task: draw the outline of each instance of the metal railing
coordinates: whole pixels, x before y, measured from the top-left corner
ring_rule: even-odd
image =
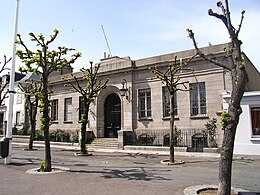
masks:
[[[134,139],[133,145],[158,146],[169,146],[170,144],[170,131],[168,130],[157,131],[149,130],[144,130],[142,131],[135,131],[134,133],[135,141]],[[206,133],[202,130],[198,131],[199,130],[178,130],[174,132],[176,136],[175,138],[174,145],[180,147],[208,147],[208,137]]]

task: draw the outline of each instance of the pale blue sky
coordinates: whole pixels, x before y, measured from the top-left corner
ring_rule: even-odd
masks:
[[[191,40],[187,37],[186,28],[191,28],[195,33],[199,46],[207,46],[209,42],[212,44],[224,43],[229,41],[226,30],[220,21],[207,15],[208,8],[212,8],[215,11],[219,11],[216,5],[217,0],[40,0],[20,0],[20,8],[18,33],[22,35],[23,39],[29,41],[29,37],[28,33],[32,32],[36,34],[43,33],[46,37],[53,33],[53,29],[57,28],[60,32],[55,44],[68,47],[74,48],[78,51],[82,52],[83,56],[74,66],[76,71],[84,66],[88,66],[90,61],[98,62],[103,57],[103,53],[108,51],[102,31],[101,25],[103,25],[105,30],[112,53],[112,55],[121,57],[130,56],[132,60],[184,50],[193,48]],[[242,47],[243,50],[258,69],[260,71],[260,59],[259,50],[260,36],[258,35],[260,31],[260,0],[230,0],[230,5],[233,16],[235,27],[239,24],[241,10],[246,10],[244,23],[241,32],[240,37],[244,43]],[[16,0],[0,0],[0,61],[3,62],[3,55],[12,56],[12,48]],[[16,65],[20,65],[18,58]]]

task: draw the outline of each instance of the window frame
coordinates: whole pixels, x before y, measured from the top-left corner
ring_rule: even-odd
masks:
[[[168,118],[170,117],[171,105],[171,101],[170,94],[169,90],[167,86],[163,86],[162,89],[162,98],[163,114],[163,118]],[[177,92],[175,92],[174,95],[174,116],[175,118],[178,117],[178,109],[177,96]],[[168,107],[168,109],[165,108]]]
[[[51,121],[53,122],[58,121],[58,99],[55,99],[51,100]]]
[[[260,106],[253,106],[255,107],[250,107],[251,124],[251,137],[255,137],[260,138]],[[257,114],[256,115],[252,112],[257,112]],[[257,134],[253,133],[255,132],[259,134]],[[253,119],[256,118],[256,120]]]
[[[20,89],[19,89],[16,94],[16,104],[18,105],[23,103],[23,94],[22,94]]]
[[[15,121],[15,125],[19,126],[23,124],[21,122],[22,112],[20,111],[16,111],[16,115],[14,116],[16,116]]]
[[[138,100],[139,106],[139,118],[142,119],[147,119],[151,118],[152,114],[151,105],[151,90],[150,88],[146,88],[144,89],[140,89],[138,90],[138,94],[139,102]]]
[[[195,83],[190,83],[190,116],[193,117],[207,116],[207,104],[206,87],[205,82],[199,82]]]
[[[72,97],[68,98],[65,98],[64,101],[64,122],[67,122],[72,123]]]

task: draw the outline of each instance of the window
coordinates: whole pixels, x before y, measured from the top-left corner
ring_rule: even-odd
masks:
[[[190,84],[191,89],[190,94],[190,100],[191,116],[205,115],[206,113],[206,96],[205,83],[203,82],[199,83]]]
[[[73,121],[72,120],[72,98],[65,98],[65,103],[64,110],[65,108],[64,113],[64,121],[69,122]]]
[[[16,124],[16,125],[20,125],[21,123],[20,124],[21,120],[21,113],[22,112],[18,111],[16,113],[16,122],[15,120]]]
[[[18,104],[22,104],[23,97],[23,93],[22,95],[19,89],[17,93],[17,98],[16,103]]]
[[[260,107],[256,108],[251,108],[251,112],[252,128],[252,135],[255,136],[260,136]]]
[[[139,90],[139,106],[140,110],[139,117],[142,118],[151,117],[151,93],[150,89],[141,89],[143,90]]]
[[[163,117],[169,117],[170,115],[170,93],[167,87],[163,87],[162,89],[163,101]],[[178,115],[177,104],[177,93],[174,93],[174,116],[177,116]]]
[[[58,121],[58,100],[56,99],[54,100],[52,100],[51,103],[51,120],[54,121]]]
[[[80,96],[79,99],[79,120],[81,120],[81,116],[85,111],[84,101],[82,96]]]

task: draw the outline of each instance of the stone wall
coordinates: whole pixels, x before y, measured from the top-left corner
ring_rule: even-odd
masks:
[[[136,60],[132,60],[128,57],[124,58],[116,57],[109,58],[102,60],[99,73],[98,78],[105,81],[108,77],[109,81],[106,89],[102,91],[90,107],[88,131],[92,131],[96,137],[104,137],[104,133],[105,129],[104,124],[104,106],[106,98],[112,93],[117,94],[121,101],[121,131],[132,131],[155,130],[153,131],[169,130],[170,123],[169,118],[163,118],[163,111],[162,88],[164,85],[160,80],[150,79],[154,77],[149,68],[155,66],[165,71],[168,65],[175,63],[175,56],[178,57],[177,64],[185,64],[189,58],[195,54],[193,49],[188,51],[178,52]],[[194,73],[187,71],[180,72],[178,76],[181,78],[181,81],[187,81],[190,83],[205,82],[207,107],[207,114],[199,117],[191,117],[190,110],[190,92],[177,91],[177,95],[178,115],[175,122],[178,129],[190,130],[200,130],[205,129],[205,123],[210,119],[217,118],[218,122],[222,111],[222,94],[225,92],[230,92],[232,84],[230,75],[227,71],[212,64],[206,62],[202,59],[197,57],[191,63],[189,67],[194,69]],[[55,130],[60,129],[74,131],[80,127],[78,110],[79,106],[79,94],[70,92],[65,87],[61,77],[56,76],[51,79],[53,93],[49,99],[58,99],[59,105],[59,119],[51,125],[50,129]],[[138,90],[151,88],[151,102],[152,116],[144,120],[139,118],[139,103]],[[225,44],[203,48],[202,49],[204,52],[214,56],[222,62],[225,55],[223,48],[227,45]],[[64,122],[64,99],[72,96],[72,103],[73,119],[71,123]],[[124,97],[120,95],[120,89],[122,89],[122,81],[126,82],[127,93]],[[251,66],[250,75],[260,76]],[[218,130],[218,137],[220,141],[222,138],[222,131]],[[82,73],[75,73],[80,80]],[[69,78],[70,74],[61,76]],[[254,88],[253,83],[249,88]],[[81,85],[85,85],[83,81]]]

